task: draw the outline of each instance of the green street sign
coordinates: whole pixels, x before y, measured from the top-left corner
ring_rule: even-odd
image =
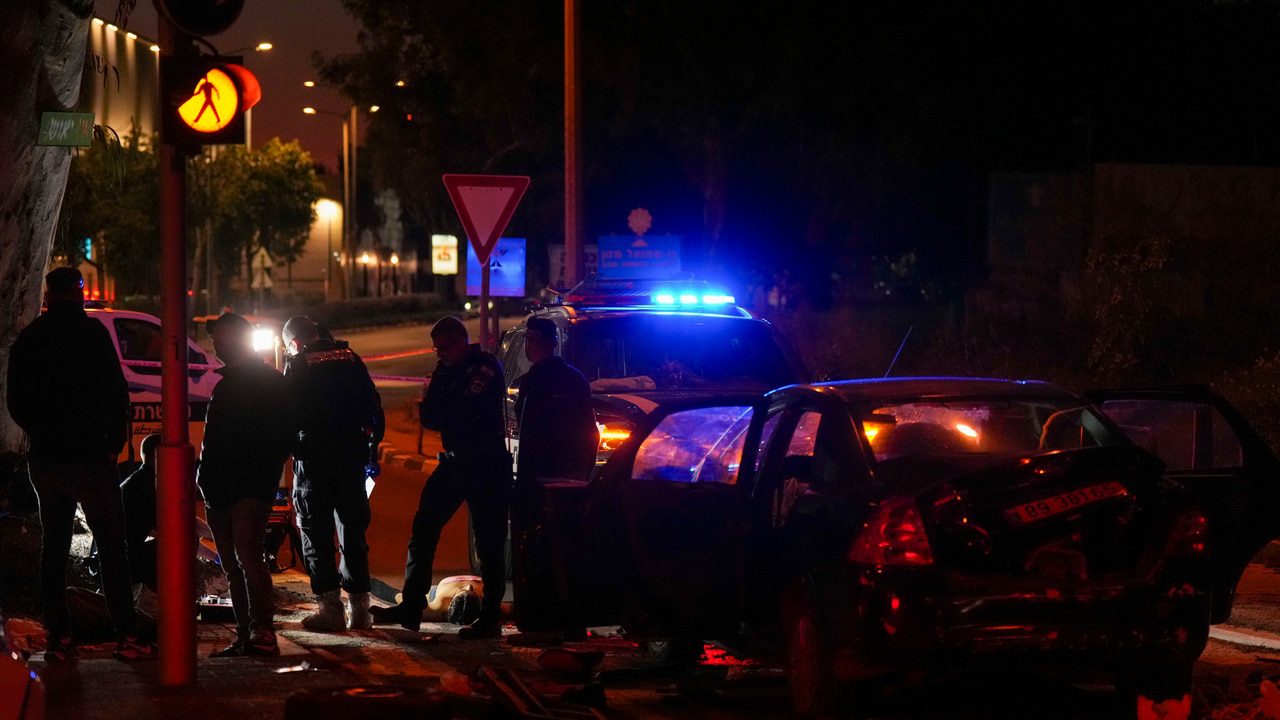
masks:
[[[94,113],[42,112],[37,143],[37,146],[86,147],[90,145],[93,137]]]

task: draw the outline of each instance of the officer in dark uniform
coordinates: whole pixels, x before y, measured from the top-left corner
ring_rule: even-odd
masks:
[[[438,363],[419,409],[422,426],[440,432],[445,452],[441,453],[439,466],[428,479],[422,491],[409,542],[402,602],[392,607],[371,609],[376,623],[395,623],[417,632],[431,584],[433,560],[441,531],[465,500],[474,526],[484,591],[480,616],[474,623],[461,629],[458,636],[465,639],[494,638],[501,636],[500,611],[505,585],[504,553],[511,482],[511,458],[505,447],[503,370],[496,357],[469,343],[467,330],[459,318],[447,316],[436,322],[431,332]]]
[[[512,538],[517,547],[514,555],[513,590],[517,620],[523,628],[531,617],[555,617],[557,598],[530,588],[544,588],[556,581],[551,541],[541,516],[540,481],[551,479],[587,480],[594,466],[599,437],[592,407],[590,386],[583,374],[557,354],[558,330],[552,319],[530,318],[526,323],[525,354],[532,367],[521,379],[515,409],[518,426],[517,476],[511,510]],[[578,628],[565,627],[566,638],[580,635]]]
[[[373,624],[369,611],[370,578],[365,534],[370,521],[370,507],[365,488],[366,469],[384,433],[384,418],[380,397],[362,360],[343,342],[331,340],[309,317],[293,317],[283,327],[282,338],[289,356],[284,373],[297,403],[298,440],[295,449],[294,505],[301,536],[303,559],[319,609],[301,621],[309,629],[323,631],[369,628]],[[343,558],[340,567],[335,568],[335,531]],[[347,618],[341,600],[342,588],[348,592]]]
[[[532,365],[521,381],[515,410],[519,425],[518,482],[532,482],[539,478],[553,478],[587,480],[595,462],[598,439],[591,402],[590,386],[583,374],[557,354],[558,331],[554,322],[545,318],[531,318],[526,322],[525,353]]]

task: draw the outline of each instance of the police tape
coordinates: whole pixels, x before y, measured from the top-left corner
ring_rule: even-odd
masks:
[[[375,374],[369,375],[374,381],[401,382],[409,382],[423,384],[429,382],[430,378],[426,377],[408,376],[402,376]]]
[[[371,374],[370,377],[375,381],[425,383],[429,381],[429,377]],[[127,367],[161,368],[163,363],[153,361],[125,360],[120,363]],[[222,365],[200,364],[188,364],[187,370],[214,370],[222,368]]]
[[[162,368],[162,363],[155,361],[129,360],[122,360],[121,364],[129,367]],[[222,368],[224,365],[202,364],[188,363],[187,370],[214,370]]]

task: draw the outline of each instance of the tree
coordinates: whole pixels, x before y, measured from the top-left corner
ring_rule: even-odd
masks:
[[[219,281],[227,279],[262,246],[275,258],[293,262],[301,255],[314,217],[313,207],[323,191],[310,157],[295,140],[287,143],[274,138],[255,150],[248,150],[241,146],[227,146],[192,159],[188,167],[192,197],[189,221],[194,228],[205,228],[209,234],[203,242],[212,242]]]
[[[89,0],[30,0],[0,3],[0,86],[6,89],[0,96],[0,368],[7,368],[9,350],[18,333],[38,312],[43,272],[48,262],[71,156],[66,148],[36,147],[41,110],[71,110],[78,101],[93,1]],[[4,401],[7,373],[0,373],[0,456],[19,452],[23,436],[9,415]]]
[[[101,252],[100,258],[95,258],[116,281],[119,296],[158,294],[159,282],[155,260],[160,254],[159,232],[154,218],[158,201],[158,171],[154,143],[135,132],[125,137],[119,145],[96,142],[72,160],[61,216],[55,253],[74,261],[81,259],[83,238],[93,238]]]

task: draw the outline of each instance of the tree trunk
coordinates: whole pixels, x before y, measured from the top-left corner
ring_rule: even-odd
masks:
[[[79,98],[80,83],[87,47],[89,21],[93,6],[92,0],[25,0],[0,4],[0,88],[6,89],[0,95],[0,371],[0,455],[20,452],[24,437],[9,415],[5,402],[9,351],[19,331],[35,317],[39,310],[43,276],[49,258],[72,153],[65,147],[36,147],[41,111],[72,111]]]

